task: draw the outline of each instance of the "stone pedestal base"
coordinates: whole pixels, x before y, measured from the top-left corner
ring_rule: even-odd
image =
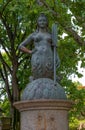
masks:
[[[68,112],[72,106],[72,102],[67,100],[32,100],[28,101],[22,101],[14,103],[14,106],[20,111],[21,115],[21,130],[66,130],[70,129],[68,127]]]

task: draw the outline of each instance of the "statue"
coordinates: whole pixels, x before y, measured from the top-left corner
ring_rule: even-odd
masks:
[[[19,45],[19,49],[24,52],[30,54],[32,54],[31,61],[32,70],[33,78],[34,80],[40,78],[48,78],[53,79],[54,71],[54,59],[53,48],[52,35],[48,30],[48,20],[44,13],[41,13],[37,20],[37,27],[36,31],[31,34]],[[34,43],[34,49],[32,50],[30,50],[25,46],[32,43]],[[56,63],[56,67],[58,68],[60,63],[59,58],[57,53]]]
[[[20,101],[14,104],[21,114],[21,130],[64,130],[68,130],[67,112],[70,108],[72,103],[70,103],[67,99],[65,92],[63,88],[56,80],[56,68],[58,68],[60,63],[56,48],[57,46],[57,38],[55,24],[53,24],[52,28],[52,32],[51,34],[48,30],[48,21],[46,16],[42,13],[38,18],[37,23],[37,30],[28,36],[27,39],[20,44],[19,49],[24,52],[32,55],[31,58],[31,62],[33,78],[35,80],[31,80],[32,78],[32,76],[30,77],[31,82],[28,83],[25,88],[22,92]],[[29,44],[32,43],[34,44],[34,48],[31,50],[30,50],[25,46]]]
[[[37,27],[36,31],[31,34],[19,45],[19,49],[24,52],[30,54],[31,54],[31,60],[32,74],[29,78],[31,82],[28,83],[26,87],[22,93],[21,100],[26,100],[43,99],[66,99],[66,96],[64,90],[61,86],[56,79],[57,79],[56,72],[56,68],[58,68],[60,64],[60,61],[58,55],[56,51],[57,43],[57,38],[55,24],[53,24],[52,29],[52,33],[49,32],[48,27],[48,20],[44,13],[41,13],[37,20]],[[29,50],[26,46],[29,44],[33,44],[34,48],[31,50]]]

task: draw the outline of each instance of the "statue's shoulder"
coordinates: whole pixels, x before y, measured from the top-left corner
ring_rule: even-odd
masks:
[[[31,33],[30,35],[28,35],[27,39],[34,39],[34,38],[36,34],[36,32]]]
[[[37,31],[33,32],[31,35],[32,39],[34,39],[38,33]]]
[[[32,37],[33,36],[37,35],[38,32],[36,31],[32,33]]]

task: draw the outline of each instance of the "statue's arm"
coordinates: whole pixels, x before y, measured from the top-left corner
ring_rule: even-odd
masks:
[[[27,53],[31,54],[32,52],[32,50],[28,50],[30,49],[26,48],[26,44],[27,45],[33,41],[33,34],[32,34],[26,38],[19,46],[19,49],[24,52]]]

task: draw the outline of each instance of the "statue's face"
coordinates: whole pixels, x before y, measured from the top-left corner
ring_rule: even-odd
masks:
[[[47,23],[48,25],[46,17],[42,16],[41,15],[38,19],[38,27],[43,28],[47,27]]]

